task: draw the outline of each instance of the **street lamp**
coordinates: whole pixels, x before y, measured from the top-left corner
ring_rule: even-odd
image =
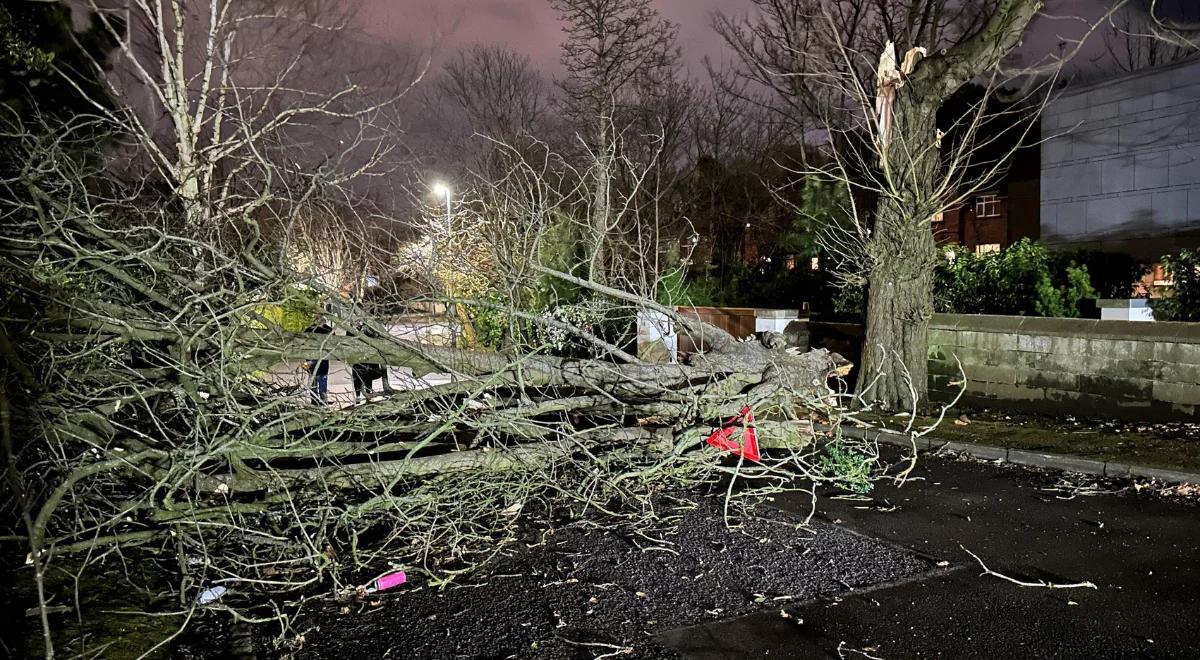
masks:
[[[452,230],[452,209],[451,190],[449,186],[442,182],[435,182],[432,186],[432,191],[436,196],[444,197],[446,206],[446,216],[445,220],[446,224],[447,239],[448,241]],[[457,330],[455,326],[455,320],[457,316],[457,308],[452,300],[446,308],[449,313],[450,319],[449,325],[451,342],[452,346],[457,346],[458,341],[457,336]],[[432,246],[434,259],[436,263],[436,240]]]
[[[452,213],[451,204],[451,190],[449,186],[441,182],[437,182],[432,185],[432,190],[436,196],[444,197],[446,206],[446,228],[449,233],[451,226]]]

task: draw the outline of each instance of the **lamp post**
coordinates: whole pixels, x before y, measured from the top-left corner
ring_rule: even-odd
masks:
[[[435,182],[432,187],[433,193],[438,196],[444,197],[446,206],[445,227],[448,240],[452,230],[452,211],[451,190],[449,186],[442,182]],[[450,318],[450,333],[452,346],[457,346],[457,332],[455,326],[455,320],[457,313],[456,305],[451,301],[447,307]],[[432,246],[434,261],[436,265],[436,239]]]
[[[446,209],[446,229],[449,234],[451,227],[452,214],[451,201],[451,190],[449,186],[440,182],[438,182],[433,185],[432,189],[435,194],[445,199]]]

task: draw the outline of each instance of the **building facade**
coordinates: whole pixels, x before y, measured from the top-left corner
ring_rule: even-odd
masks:
[[[963,204],[947,210],[933,219],[932,225],[937,245],[956,244],[980,254],[1001,250],[1023,238],[1037,239],[1039,235],[1039,185],[1035,167],[1032,177],[1015,168],[1012,174],[996,185],[978,192]]]
[[[1041,239],[1051,247],[1095,249],[1122,252],[1150,261],[1175,250],[1200,244],[1200,60],[1195,59],[1069,90],[1049,104],[1042,116],[1041,185]]]

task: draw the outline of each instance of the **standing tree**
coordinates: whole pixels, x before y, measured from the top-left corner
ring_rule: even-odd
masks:
[[[1178,27],[1164,29],[1165,25],[1162,20],[1134,5],[1127,4],[1110,17],[1103,35],[1107,58],[1102,63],[1115,64],[1121,71],[1132,72],[1163,65],[1182,60],[1195,54],[1196,48]]]
[[[550,0],[552,6],[560,13],[567,36],[562,59],[568,76],[560,83],[566,98],[567,116],[585,129],[581,137],[592,157],[587,177],[592,192],[585,237],[587,269],[590,280],[604,282],[610,273],[609,236],[616,226],[620,201],[615,190],[626,129],[643,113],[650,111],[676,89],[673,84],[679,57],[676,41],[677,27],[659,16],[649,0]]]
[[[528,57],[499,46],[475,45],[461,52],[446,65],[444,74],[437,84],[435,106],[440,115],[446,106],[459,109],[468,137],[465,144],[454,144],[454,159],[459,167],[486,176],[489,172],[497,174],[505,169],[510,155],[524,153],[536,139],[544,139],[552,120],[548,111],[551,103],[550,93],[541,74],[532,66]],[[465,178],[470,173],[463,171],[456,178]],[[439,123],[447,123],[443,115]]]
[[[944,145],[937,112],[954,93],[974,79],[997,80],[1000,65],[1019,43],[1028,24],[1042,7],[1042,0],[991,0],[987,2],[946,2],[942,0],[880,0],[874,3],[843,2],[823,3],[810,0],[756,0],[761,11],[757,18],[718,21],[718,28],[740,55],[746,69],[765,71],[766,76],[792,82],[778,88],[796,96],[791,105],[814,112],[831,134],[835,178],[855,181],[853,242],[839,246],[863,272],[855,274],[868,282],[867,333],[859,388],[885,409],[907,408],[924,399],[927,388],[927,331],[932,312],[932,275],[937,256],[930,220],[972,187],[963,177],[982,115],[976,112],[953,123],[968,126],[957,145]]]

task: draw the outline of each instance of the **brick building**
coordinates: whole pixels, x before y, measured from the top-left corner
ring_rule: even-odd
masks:
[[[968,178],[985,176],[990,163],[1008,160],[1008,168],[957,207],[949,208],[933,220],[932,227],[938,245],[955,244],[980,253],[1000,250],[1024,238],[1038,239],[1041,233],[1040,210],[1040,176],[1041,158],[1038,125],[1033,126],[1027,141],[1033,143],[1012,151],[1012,141],[1026,132],[1023,113],[1013,111],[1013,107],[993,97],[987,100],[991,117],[979,128],[980,134],[973,138],[979,145],[975,156],[980,162],[969,167]],[[962,116],[976,111],[975,104],[981,102],[984,90],[976,86],[968,86],[945,104],[939,114],[939,124],[952,135],[959,130]]]
[[[1039,201],[1039,182],[1036,177],[1019,179],[1008,178],[997,185],[978,193],[962,205],[949,209],[933,219],[932,226],[938,245],[956,244],[978,253],[998,251],[1024,238],[1038,239],[1040,234]]]

